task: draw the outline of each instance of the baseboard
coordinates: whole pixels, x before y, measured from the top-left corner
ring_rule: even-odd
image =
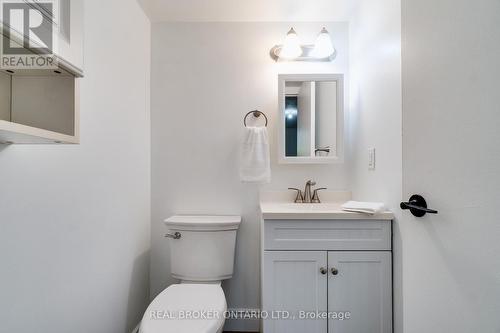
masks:
[[[257,318],[249,318],[247,313],[258,313],[261,309],[243,309],[233,308],[228,310],[231,315],[230,318],[226,319],[224,327],[224,332],[260,332],[260,320]]]

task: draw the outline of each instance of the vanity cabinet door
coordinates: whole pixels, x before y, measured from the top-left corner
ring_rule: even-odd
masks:
[[[263,309],[269,317],[263,320],[264,333],[327,333],[327,319],[301,319],[300,315],[302,311],[315,313],[320,312],[327,313],[327,251],[308,251],[304,252],[290,251],[283,252],[277,251],[264,251],[263,278]],[[286,318],[287,314],[291,318]]]
[[[339,252],[328,252],[329,275],[328,282],[328,310],[330,314],[350,312],[350,319],[329,318],[328,327],[328,333],[392,333],[392,273],[391,252],[378,251],[368,252]]]

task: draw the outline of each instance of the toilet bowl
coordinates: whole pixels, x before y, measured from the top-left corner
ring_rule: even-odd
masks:
[[[227,308],[225,295],[221,287],[221,281],[232,277],[234,265],[234,255],[237,230],[241,222],[241,216],[174,216],[164,221],[169,231],[170,256],[171,260],[171,275],[175,278],[181,280],[181,284],[175,284],[168,287],[153,300],[146,311],[140,324],[139,333],[222,333]]]
[[[225,296],[220,285],[216,284],[177,284],[169,287],[156,297],[147,309],[140,327],[140,333],[221,333],[224,323],[224,316],[227,309]]]

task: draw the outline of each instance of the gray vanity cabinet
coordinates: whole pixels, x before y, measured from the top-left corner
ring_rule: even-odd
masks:
[[[265,220],[263,229],[262,274],[262,300],[264,313],[269,317],[263,319],[263,333],[392,333],[392,283],[391,220],[319,220],[303,221]]]

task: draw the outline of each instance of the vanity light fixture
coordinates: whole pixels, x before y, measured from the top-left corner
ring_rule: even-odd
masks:
[[[332,42],[331,37],[325,27],[320,32],[314,45],[301,45],[299,37],[293,27],[288,32],[283,44],[274,46],[271,50],[270,55],[276,61],[280,60],[295,61],[332,61],[337,54]]]

